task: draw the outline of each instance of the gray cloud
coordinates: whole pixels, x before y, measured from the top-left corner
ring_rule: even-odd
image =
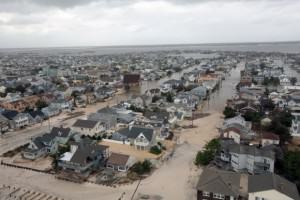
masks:
[[[290,0],[0,0],[0,47],[56,46],[99,45],[152,44],[230,42],[300,40],[300,30],[300,1]]]
[[[137,2],[144,0],[140,0],[1,0],[0,2],[0,6],[4,6],[8,11],[13,10],[22,12],[22,8],[30,6],[51,7],[59,8],[62,9],[66,9],[75,7],[80,6],[87,5],[94,2],[103,3],[104,5],[111,6],[122,6],[131,4]],[[286,2],[291,2],[294,0],[162,0],[163,1],[175,4],[183,5],[196,4],[211,2],[217,2],[221,3],[232,2],[249,2],[254,1],[252,2],[258,1],[256,2],[263,1],[277,2],[281,2],[288,3]],[[162,1],[161,0],[145,0],[144,1],[149,1]],[[4,10],[3,7],[2,10]]]

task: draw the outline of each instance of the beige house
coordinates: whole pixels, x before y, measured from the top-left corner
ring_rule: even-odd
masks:
[[[86,120],[79,119],[73,124],[72,128],[74,132],[78,132],[84,135],[88,135],[93,136],[100,133],[104,131],[105,129],[103,125],[100,121]]]

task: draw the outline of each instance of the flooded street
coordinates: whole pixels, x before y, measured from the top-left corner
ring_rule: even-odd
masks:
[[[238,83],[240,79],[240,71],[244,69],[244,65],[240,64],[237,68],[232,69],[228,75],[226,76],[226,80],[223,80],[221,84],[220,85],[219,89],[217,89],[211,94],[209,99],[205,102],[204,103],[203,111],[205,112],[210,111],[214,111],[223,112],[224,106],[225,108],[226,101],[234,96],[236,92],[236,86]]]
[[[232,69],[226,76],[226,79],[222,81],[220,85],[210,96],[208,100],[204,102],[203,107],[203,112],[212,111],[222,112],[225,106],[227,99],[231,98],[235,95],[236,91],[235,87],[238,83],[240,79],[240,71],[244,69],[244,63],[240,63],[237,67]],[[127,93],[121,95],[119,100],[125,100],[130,98],[134,95],[139,95],[144,94],[147,90],[155,88],[159,88],[162,83],[168,80],[173,79],[181,79],[182,75],[187,72],[191,71],[195,69],[200,68],[199,66],[194,66],[196,67],[191,67],[184,70],[180,72],[172,74],[173,75],[169,77],[165,77],[157,81],[143,81],[141,86],[138,88],[133,89],[133,88]]]

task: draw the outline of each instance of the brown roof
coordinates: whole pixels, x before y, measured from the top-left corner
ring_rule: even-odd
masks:
[[[139,83],[140,81],[140,74],[125,74],[123,79],[123,83],[126,84],[132,84]]]
[[[279,136],[273,133],[268,132],[264,132],[263,134],[262,132],[262,138],[265,139],[276,140],[280,140]]]
[[[128,160],[130,156],[122,154],[116,153],[112,153],[107,162],[107,164],[114,165],[122,166],[126,165]]]
[[[223,132],[228,132],[232,131],[236,133],[241,134],[241,133],[240,129],[239,129],[235,127],[229,127],[225,129],[224,128]]]

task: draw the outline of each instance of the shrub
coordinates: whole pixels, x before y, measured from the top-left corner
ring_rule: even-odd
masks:
[[[151,171],[152,167],[152,163],[150,161],[146,160],[142,161],[144,162],[138,162],[132,166],[131,170],[136,173],[140,175],[142,175],[146,173],[149,173]]]
[[[157,155],[159,155],[161,153],[161,149],[156,145],[154,146],[152,146],[150,150],[150,153]]]
[[[235,117],[236,115],[236,111],[230,107],[225,107],[225,108],[223,112],[224,115],[226,119],[229,118]]]
[[[213,152],[208,150],[203,150],[205,151],[199,151],[196,156],[195,163],[195,165],[204,165],[204,166],[209,164],[214,158],[214,156]]]

